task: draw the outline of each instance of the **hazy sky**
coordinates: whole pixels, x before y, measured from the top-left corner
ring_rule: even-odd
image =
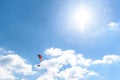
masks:
[[[1,0],[0,3],[0,73],[0,79],[5,80],[45,80],[103,80],[119,80],[120,76],[119,77],[120,63],[120,46],[119,42],[120,40],[120,11],[119,9],[120,5],[120,1],[116,0],[58,0]],[[43,55],[43,61],[40,63],[40,62],[37,56],[39,53]],[[41,64],[42,65],[38,69],[37,64]]]

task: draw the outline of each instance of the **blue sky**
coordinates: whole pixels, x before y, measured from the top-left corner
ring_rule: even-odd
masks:
[[[119,45],[120,37],[120,22],[119,18],[120,16],[119,5],[119,1],[117,0],[79,0],[33,0],[10,0],[12,1],[6,0],[1,0],[0,3],[0,58],[1,56],[0,63],[0,70],[4,72],[7,75],[11,75],[13,80],[16,78],[21,79],[21,75],[24,75],[23,80],[27,79],[32,78],[36,80],[44,80],[48,77],[48,73],[54,73],[50,71],[50,69],[52,64],[56,64],[59,68],[59,72],[55,71],[56,74],[49,76],[53,78],[53,80],[57,79],[58,80],[84,80],[88,79],[93,80],[99,79],[100,80],[117,80],[120,78],[118,74],[120,69],[120,43]],[[43,56],[43,60],[41,68],[37,68],[36,66],[39,62],[36,54],[41,53]],[[74,72],[75,76],[77,72],[80,76],[78,76],[73,78],[69,77],[71,74],[61,77],[63,73],[67,73]],[[17,56],[18,60],[19,58],[18,63],[20,60],[22,68],[16,67],[13,63]],[[63,55],[70,54],[69,57],[74,56],[74,58],[67,62],[65,60],[69,58]],[[63,59],[63,63],[58,63],[58,59]],[[79,73],[75,70],[77,69],[85,73]],[[1,59],[5,59],[6,63],[5,65],[1,65],[5,61]],[[24,72],[27,66],[29,69]],[[80,59],[76,63],[76,58]],[[16,69],[20,69],[20,71],[16,72]],[[6,65],[8,60],[9,66]],[[51,61],[55,58],[55,62]],[[79,63],[83,58],[83,62]],[[84,56],[79,57],[79,54]],[[15,65],[20,66],[20,63]],[[4,66],[6,71],[4,71],[3,66]],[[72,53],[68,50],[73,51]],[[8,72],[9,67],[11,68]],[[61,68],[60,64],[63,66]],[[11,60],[9,63],[9,59]],[[55,67],[57,66],[52,66]]]

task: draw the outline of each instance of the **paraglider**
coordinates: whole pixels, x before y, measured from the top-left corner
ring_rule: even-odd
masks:
[[[38,57],[41,63],[42,60],[42,55],[38,54]]]
[[[40,54],[38,54],[38,58],[39,58],[41,64],[42,59],[42,55]],[[38,67],[40,66],[39,64]]]

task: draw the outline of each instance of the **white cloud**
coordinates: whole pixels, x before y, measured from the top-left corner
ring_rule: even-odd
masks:
[[[62,50],[58,48],[50,48],[45,51],[45,55],[50,56],[48,59],[44,60],[40,63],[40,67],[36,67],[38,66],[36,64],[35,66],[37,70],[35,71],[32,70],[32,65],[28,64],[25,59],[24,59],[18,55],[14,53],[15,54],[10,54],[0,55],[0,80],[10,80],[21,79],[25,80],[26,76],[25,75],[31,76],[35,77],[34,76],[33,74],[37,72],[36,76],[39,75],[40,75],[36,80],[70,80],[91,80],[91,78],[100,78],[101,75],[93,69],[91,71],[91,66],[97,65],[108,64],[112,64],[112,63],[120,61],[120,56],[116,55],[106,55],[100,60],[101,59],[95,60],[89,59],[84,57],[83,54],[79,54],[77,53],[73,50]],[[0,53],[2,51],[8,52],[3,49],[0,49]],[[23,76],[24,77],[16,76],[18,74],[19,76],[19,74]]]
[[[3,49],[5,48],[0,48],[0,54],[7,54],[14,53],[14,51]]]
[[[11,72],[0,67],[0,80],[14,80],[15,78]]]
[[[112,30],[120,30],[120,23],[114,22],[112,22],[108,24],[109,28]]]
[[[88,69],[80,67],[81,66],[75,66],[73,67],[65,69],[67,70],[61,71],[58,75],[58,77],[62,78],[66,80],[77,80],[89,78],[91,76],[98,76],[98,74],[96,72],[88,70]]]
[[[47,49],[45,52],[46,55],[50,54],[48,55],[53,56],[51,57],[53,58],[49,60],[52,64],[54,60],[54,63],[58,62],[56,63],[67,64],[65,65],[70,64],[72,66],[76,65],[89,66],[91,61],[91,59],[85,59],[82,54],[76,54],[74,50],[66,50],[62,51],[61,49],[57,48],[49,48],[51,49]],[[57,54],[57,57],[53,57],[54,56],[56,56]]]
[[[11,71],[15,71],[17,73],[21,73],[25,75],[33,74],[32,67],[32,65],[28,64],[25,63],[25,59],[21,58],[19,55],[15,54],[7,54],[9,55],[0,56],[0,67],[4,68],[5,69],[9,69]]]
[[[114,62],[120,61],[120,56],[116,55],[107,55],[105,56],[104,56],[102,60],[97,60],[93,61],[93,64],[112,64]]]
[[[61,49],[57,48],[53,49],[55,48],[49,48],[51,49],[47,49],[45,52],[46,55],[54,56],[58,56],[62,54],[61,51]]]
[[[51,49],[47,49],[45,52],[46,55],[50,54],[49,55],[53,57],[49,58],[51,59],[45,60],[42,62],[41,63],[41,67],[40,65],[39,70],[45,70],[45,72],[43,72],[43,74],[36,80],[48,80],[46,79],[55,80],[61,79],[68,80],[76,80],[83,79],[87,77],[87,78],[91,76],[97,76],[99,75],[95,72],[87,69],[87,67],[89,67],[91,63],[91,61],[93,60],[84,58],[82,54],[76,54],[74,50],[66,50],[62,51],[61,49],[55,48],[49,48]],[[55,53],[54,51],[55,49]]]
[[[111,63],[120,61],[120,56],[116,55],[105,55],[102,60],[94,60],[85,58],[82,54],[78,54],[73,50],[62,50],[58,48],[50,48],[45,51],[45,55],[49,55],[50,56],[49,59],[47,59],[41,62],[40,65],[41,65],[40,67],[34,66],[39,70],[43,72],[39,74],[41,75],[36,79],[39,80],[49,80],[47,79],[52,80],[90,80],[92,78],[97,78],[99,80],[98,77],[99,79],[101,75],[97,72],[93,70],[90,70],[90,67],[98,64],[100,65],[105,64],[113,64]]]
[[[14,80],[15,78],[14,74],[30,75],[31,75],[35,73],[32,69],[32,65],[26,63],[26,60],[21,57],[18,55],[14,53],[15,54],[11,54],[9,53],[10,51],[6,51],[3,49],[1,49],[0,54],[2,50],[3,53],[3,51],[7,53],[8,52],[9,54],[4,55],[0,55],[0,76],[3,76],[1,77],[0,78],[0,79],[5,80]]]

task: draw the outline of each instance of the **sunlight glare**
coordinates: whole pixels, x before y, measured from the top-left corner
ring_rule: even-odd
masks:
[[[75,24],[77,24],[81,32],[84,32],[85,31],[87,27],[86,26],[87,24],[90,20],[92,15],[91,14],[90,10],[89,10],[85,7],[83,6],[81,6],[75,10],[73,16],[73,20]]]

